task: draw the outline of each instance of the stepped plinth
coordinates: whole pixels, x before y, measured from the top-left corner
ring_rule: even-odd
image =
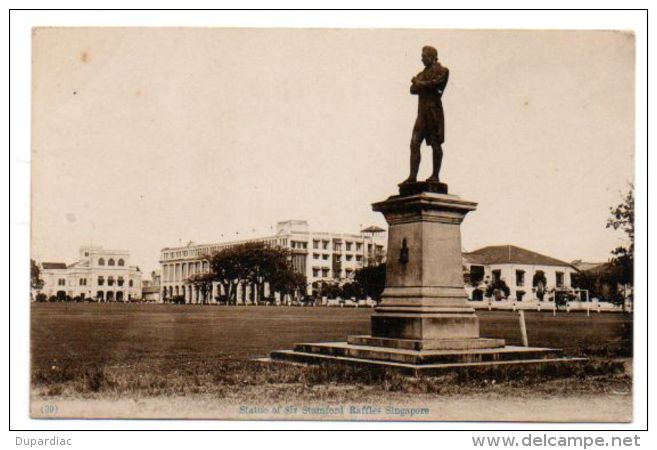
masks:
[[[447,184],[411,183],[400,184],[400,194],[373,204],[373,209],[383,214],[389,225],[386,267],[386,284],[381,301],[371,318],[371,336],[349,336],[346,342],[324,343],[299,343],[293,350],[272,352],[272,359],[312,363],[333,361],[337,363],[352,364],[370,367],[387,367],[411,373],[434,372],[464,368],[476,368],[514,364],[540,365],[571,362],[579,359],[563,357],[558,349],[506,346],[504,340],[480,337],[478,319],[473,308],[468,304],[463,282],[460,226],[466,214],[476,209],[477,204],[447,193]]]

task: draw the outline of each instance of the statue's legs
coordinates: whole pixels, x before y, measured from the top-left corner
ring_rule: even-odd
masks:
[[[417,136],[414,132],[411,142],[410,147],[410,175],[405,182],[416,182],[420,164],[421,160],[421,153],[420,149],[421,143],[421,136]]]
[[[442,163],[443,151],[440,143],[432,143],[433,155],[433,171],[431,176],[426,181],[439,182],[439,175]]]

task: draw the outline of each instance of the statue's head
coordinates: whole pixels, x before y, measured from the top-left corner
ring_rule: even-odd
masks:
[[[422,56],[421,58],[423,63],[427,68],[436,62],[438,58],[438,53],[435,47],[429,46],[424,46],[422,49]]]

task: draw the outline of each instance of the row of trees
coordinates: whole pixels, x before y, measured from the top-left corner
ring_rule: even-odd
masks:
[[[193,274],[186,280],[198,291],[200,303],[208,303],[212,298],[212,286],[216,283],[221,286],[221,294],[216,300],[230,304],[237,304],[239,287],[250,286],[259,300],[271,300],[275,292],[298,298],[306,297],[307,278],[292,267],[292,254],[289,250],[260,243],[245,243],[230,247],[208,256],[209,272]],[[338,298],[363,298],[368,296],[374,299],[379,299],[385,285],[385,264],[358,269],[355,273],[354,280],[343,284],[334,281],[320,282],[312,287],[317,297]],[[167,297],[166,290],[164,302],[184,303],[184,297],[180,295]]]
[[[320,282],[316,292],[319,297],[326,297],[332,299],[338,298],[347,299],[353,298],[360,299],[368,297],[375,300],[380,299],[385,286],[385,277],[386,265],[384,263],[373,266],[369,266],[356,270],[355,275],[353,280],[343,284],[336,282]]]
[[[290,250],[269,246],[262,243],[244,243],[227,248],[208,257],[210,272],[190,276],[187,281],[198,290],[202,302],[206,303],[211,299],[213,283],[218,283],[222,288],[221,300],[229,304],[234,304],[238,302],[237,294],[239,286],[251,286],[259,299],[265,299],[265,284],[269,287],[270,297],[275,291],[285,295],[294,295],[305,292],[306,282],[305,276],[295,271],[292,266],[291,259],[291,254]],[[164,301],[179,302],[181,298],[177,297],[166,299]]]

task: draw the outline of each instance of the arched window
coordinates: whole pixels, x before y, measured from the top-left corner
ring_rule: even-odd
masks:
[[[108,266],[114,266],[115,264],[115,262],[113,258],[110,258],[108,261]]]
[[[98,263],[99,266],[103,266],[105,265],[105,261],[104,258],[99,258]]]
[[[125,264],[124,260],[123,259],[119,259],[118,262],[118,266],[124,266]]]
[[[113,276],[109,276],[108,279],[108,284],[109,286],[113,286],[114,284],[114,278]]]
[[[104,284],[104,280],[105,281],[103,276],[99,276],[97,282],[98,285],[101,286]]]

